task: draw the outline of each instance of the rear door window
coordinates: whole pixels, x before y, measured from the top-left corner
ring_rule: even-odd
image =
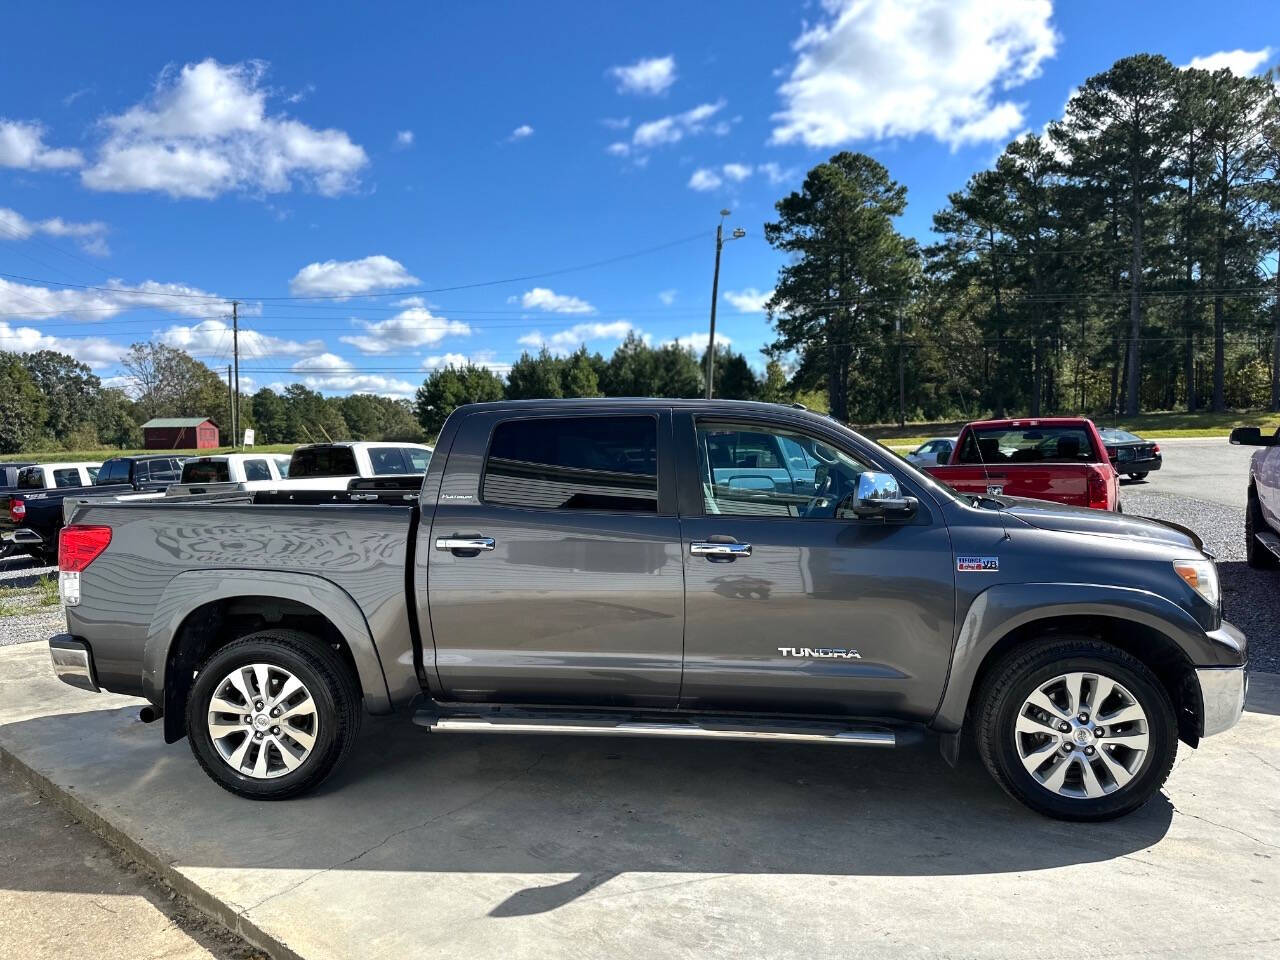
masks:
[[[58,488],[63,488],[76,487],[81,485],[81,479],[79,469],[74,467],[69,468],[55,469],[53,472],[54,486]]]
[[[150,481],[157,482],[176,482],[180,473],[174,469],[174,461],[167,459],[148,462]]]
[[[431,451],[423,449],[406,447],[400,449],[409,468],[407,472],[412,473],[425,473],[431,459]]]
[[[482,480],[481,497],[486,503],[543,509],[657,513],[658,500],[657,467],[657,420],[652,416],[578,417],[506,421],[494,430]]]
[[[128,468],[128,463],[121,459],[112,459],[105,462],[99,472],[96,483],[101,484],[114,484],[127,483],[129,479]]]
[[[401,448],[391,447],[372,447],[367,450],[370,460],[372,472],[375,476],[410,473]]]
[[[270,471],[265,460],[255,459],[257,460],[248,460],[244,462],[245,479],[248,481],[268,481],[272,479]]]
[[[18,489],[44,489],[44,479],[43,468],[39,467],[29,467],[24,469],[19,473],[17,485]]]

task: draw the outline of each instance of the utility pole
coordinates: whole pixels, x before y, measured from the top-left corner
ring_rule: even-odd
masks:
[[[904,348],[901,307],[895,321],[896,330],[898,337],[898,381],[899,403],[899,427],[905,426],[905,381]]]
[[[711,400],[713,396],[715,337],[716,316],[718,296],[718,281],[722,249],[724,244],[723,231],[723,219],[731,214],[729,209],[720,210],[721,219],[716,230],[716,245],[708,347],[705,376],[705,399]],[[745,236],[745,230],[736,227],[732,232],[730,239],[737,239]]]
[[[239,402],[240,397],[239,382],[238,326],[238,301],[232,300],[233,312],[233,350],[234,372],[234,386],[232,414],[233,446],[238,449],[240,445]]]
[[[233,391],[232,366],[228,363],[227,372],[228,400],[229,408],[229,416],[228,425],[233,431],[234,411],[235,407]]]

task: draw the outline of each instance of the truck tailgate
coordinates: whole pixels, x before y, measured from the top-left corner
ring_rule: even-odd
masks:
[[[950,465],[926,467],[927,472],[962,493],[985,495],[1004,495],[1046,500],[1069,505],[1089,507],[1089,476],[1092,471],[1088,465],[1060,464],[1000,464],[985,468],[971,465]]]

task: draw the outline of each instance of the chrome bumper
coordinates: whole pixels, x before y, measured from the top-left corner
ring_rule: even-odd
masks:
[[[1236,724],[1243,711],[1248,682],[1246,667],[1218,667],[1196,668],[1196,674],[1200,689],[1203,712],[1202,736],[1208,737],[1228,730]]]
[[[97,680],[91,651],[87,643],[68,634],[58,634],[49,639],[49,646],[54,672],[60,680],[73,686],[93,692],[100,692]]]
[[[32,530],[27,528],[19,528],[0,535],[1,540],[20,546],[27,545],[34,545],[42,543],[43,539],[39,534]]]

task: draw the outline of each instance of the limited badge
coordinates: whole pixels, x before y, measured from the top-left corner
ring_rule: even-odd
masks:
[[[956,570],[962,572],[999,572],[999,557],[958,556],[956,560]]]

